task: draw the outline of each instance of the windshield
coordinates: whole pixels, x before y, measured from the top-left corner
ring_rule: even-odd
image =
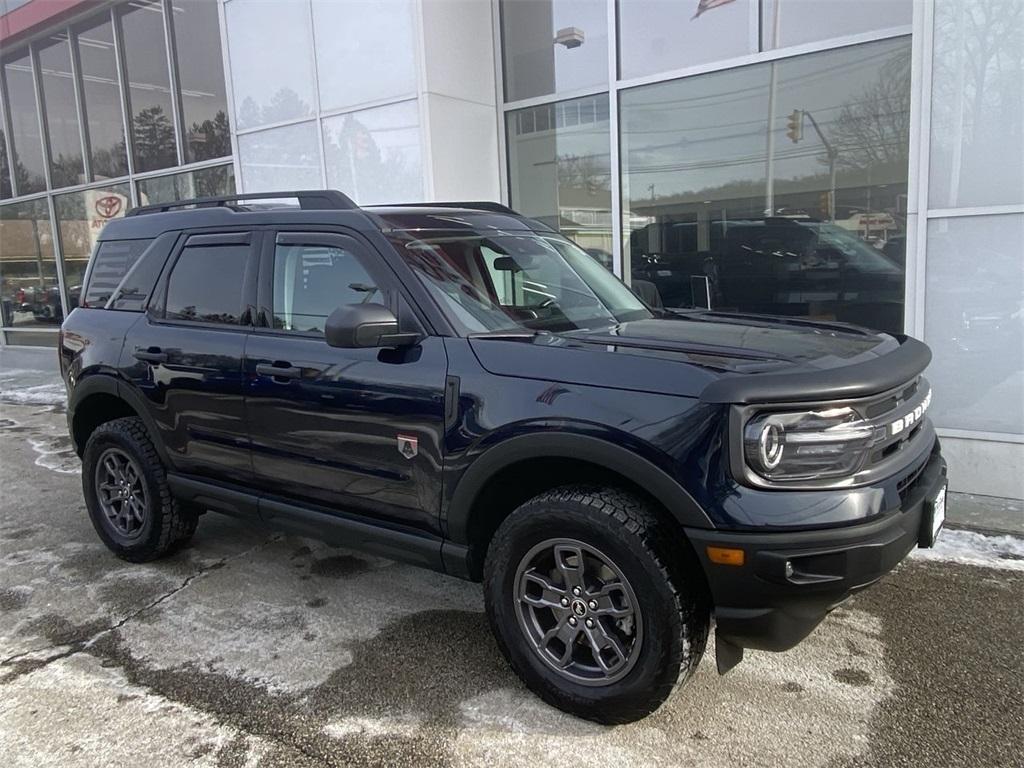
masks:
[[[389,238],[463,335],[501,331],[541,330],[556,332],[603,327],[652,316],[646,306],[624,285],[581,248],[558,235],[518,231],[402,231],[389,234]]]

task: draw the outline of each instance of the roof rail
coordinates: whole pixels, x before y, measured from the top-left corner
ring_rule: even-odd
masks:
[[[169,211],[173,209],[188,207],[230,207],[230,204],[237,201],[269,199],[294,198],[298,200],[300,209],[311,210],[349,210],[358,209],[356,203],[338,190],[304,190],[302,191],[290,191],[250,193],[180,200],[169,203],[141,206],[130,209],[125,216],[134,216]]]
[[[449,201],[445,202],[424,202],[393,204],[383,204],[378,207],[428,207],[451,208],[460,208],[485,211],[508,214],[519,216],[518,212],[503,204],[489,201]]]

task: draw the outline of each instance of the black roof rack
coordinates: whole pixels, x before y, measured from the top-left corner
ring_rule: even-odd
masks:
[[[228,207],[236,201],[290,198],[298,199],[300,209],[311,210],[351,210],[360,208],[348,197],[337,190],[307,190],[303,191],[290,191],[250,193],[180,200],[168,203],[135,207],[127,212],[125,216],[137,216],[151,213],[166,212],[174,209],[188,207],[202,208],[211,207]]]
[[[503,204],[489,201],[449,201],[445,202],[423,202],[388,204],[375,205],[371,207],[392,208],[457,208],[495,212],[519,216],[518,212]]]

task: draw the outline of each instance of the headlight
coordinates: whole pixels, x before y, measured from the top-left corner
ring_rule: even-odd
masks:
[[[842,407],[815,411],[762,413],[749,420],[744,429],[744,454],[749,467],[765,479],[777,481],[817,479],[853,475],[863,466],[875,436],[875,428],[866,422],[851,408]]]

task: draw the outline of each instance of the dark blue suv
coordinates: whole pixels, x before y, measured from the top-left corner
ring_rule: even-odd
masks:
[[[484,582],[487,610],[499,645],[520,677],[546,701],[581,716],[608,723],[632,721],[653,711],[698,666],[713,618],[719,672],[740,662],[744,647],[782,651],[797,644],[840,602],[887,573],[915,546],[931,546],[943,522],[946,468],[927,412],[932,392],[922,375],[931,355],[921,342],[844,325],[762,316],[652,308],[570,240],[496,203],[453,203],[359,208],[338,191],[311,191],[205,199],[137,209],[104,229],[75,309],[63,324],[60,349],[71,435],[81,457],[87,508],[100,539],[122,559],[146,562],[188,542],[207,509]]]

